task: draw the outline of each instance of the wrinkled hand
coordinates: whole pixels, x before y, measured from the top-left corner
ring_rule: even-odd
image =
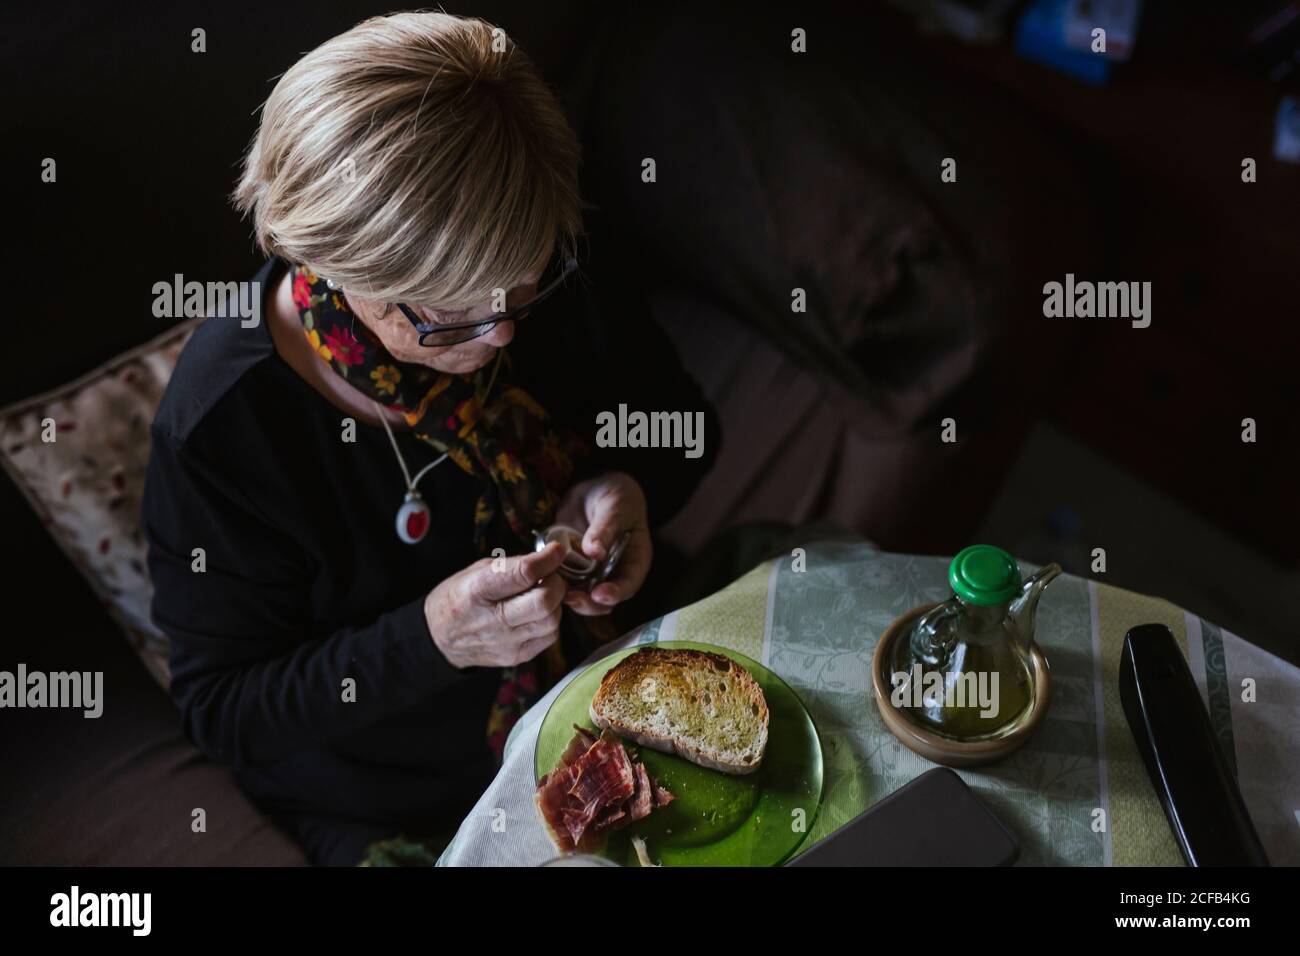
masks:
[[[484,558],[440,583],[425,598],[424,611],[433,642],[452,665],[458,668],[477,666],[511,667],[534,658],[557,640],[566,583],[556,574],[564,554],[563,546],[554,542],[541,551],[508,558]]]
[[[628,541],[619,563],[610,579],[598,585],[589,593],[571,589],[563,599],[565,604],[581,615],[594,616],[609,614],[616,605],[633,597],[642,587],[651,565],[652,549],[644,492],[632,476],[619,472],[610,472],[576,485],[568,490],[557,511],[557,522],[569,525],[583,533],[582,550],[584,555],[603,562],[620,535],[628,532]]]

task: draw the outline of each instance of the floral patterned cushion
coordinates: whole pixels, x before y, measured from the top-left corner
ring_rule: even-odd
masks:
[[[179,324],[151,342],[118,357],[72,383],[0,411],[0,461],[53,536],[101,598],[152,675],[165,688],[169,682],[167,638],[149,620],[152,589],[145,562],[145,544],[140,526],[140,506],[149,452],[149,427],[182,348],[201,318]]]

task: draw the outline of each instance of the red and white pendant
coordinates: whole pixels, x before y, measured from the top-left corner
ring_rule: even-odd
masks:
[[[417,491],[409,491],[396,517],[396,528],[398,536],[405,544],[416,544],[426,536],[430,526],[430,511]]]

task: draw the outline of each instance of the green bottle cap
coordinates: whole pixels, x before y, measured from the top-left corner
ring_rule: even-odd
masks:
[[[1009,601],[1019,593],[1022,583],[1022,579],[1017,562],[1011,555],[999,548],[989,545],[972,545],[959,552],[952,560],[949,571],[949,582],[955,594],[964,602],[979,606],[991,606]]]

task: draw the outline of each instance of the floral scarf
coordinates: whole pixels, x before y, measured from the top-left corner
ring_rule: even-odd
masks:
[[[497,361],[471,374],[458,375],[396,360],[355,316],[341,293],[329,289],[324,281],[303,266],[293,272],[292,296],[307,338],[319,357],[347,382],[379,404],[401,412],[415,434],[485,485],[474,514],[475,544],[481,553],[488,554],[489,539],[508,532],[531,548],[531,529],[551,524],[559,498],[575,470],[575,460],[589,451],[575,434],[552,423],[546,411],[525,391],[508,383],[510,363],[503,349]],[[567,670],[558,640],[540,659],[502,671],[502,683],[487,724],[487,740],[500,762],[507,733],[519,717],[540,696],[539,663],[549,684]]]

